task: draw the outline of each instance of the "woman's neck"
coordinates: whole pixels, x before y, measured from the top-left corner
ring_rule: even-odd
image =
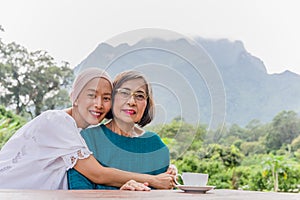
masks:
[[[143,131],[140,129],[136,127],[134,123],[121,122],[117,120],[114,119],[108,124],[108,128],[112,130],[114,132],[120,135],[127,137],[136,137],[142,134]]]
[[[88,127],[89,124],[85,124],[78,119],[80,119],[79,115],[80,116],[74,107],[69,108],[65,109],[66,113],[70,115],[75,121],[78,128],[84,129],[84,128]]]

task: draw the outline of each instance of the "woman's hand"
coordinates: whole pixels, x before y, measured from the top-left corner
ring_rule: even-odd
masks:
[[[140,183],[133,180],[130,180],[126,182],[120,189],[121,190],[139,191],[148,191],[152,190],[147,186],[150,185],[146,182],[144,183]]]
[[[150,186],[151,186],[157,189],[170,189],[174,188],[175,184],[174,180],[175,176],[171,174],[163,173],[161,174],[155,175],[152,180],[151,179]]]
[[[170,164],[168,169],[166,173],[169,174],[176,176],[178,172],[178,171],[176,166],[172,164]]]

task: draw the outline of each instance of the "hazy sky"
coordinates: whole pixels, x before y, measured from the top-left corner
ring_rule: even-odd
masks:
[[[190,37],[195,35],[206,38],[218,39],[227,38],[233,41],[240,40],[244,43],[246,50],[263,61],[269,73],[277,73],[289,70],[300,74],[300,28],[299,24],[300,14],[300,1],[296,0],[105,0],[0,0],[0,24],[6,30],[0,36],[4,42],[17,42],[31,51],[38,50],[45,50],[59,62],[63,60],[70,62],[71,66],[75,66],[79,63],[96,48],[98,44],[125,32],[143,28],[157,28],[171,30]]]

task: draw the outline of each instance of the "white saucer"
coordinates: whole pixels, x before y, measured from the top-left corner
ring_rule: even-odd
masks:
[[[186,192],[192,192],[205,193],[210,190],[215,188],[215,186],[201,186],[185,185],[176,185],[176,187]]]

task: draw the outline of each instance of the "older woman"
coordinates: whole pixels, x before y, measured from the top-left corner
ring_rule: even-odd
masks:
[[[112,112],[106,117],[113,119],[104,124],[91,128],[85,129],[81,133],[87,144],[97,160],[103,165],[129,171],[147,174],[157,175],[168,171],[169,163],[169,151],[167,147],[156,133],[146,131],[141,128],[151,122],[153,118],[154,109],[154,105],[151,86],[146,79],[141,73],[134,71],[127,71],[118,75],[114,80],[112,97],[113,101]],[[116,189],[119,187],[106,187],[102,185],[96,184],[87,179],[75,170],[68,171],[69,189]],[[150,184],[153,188],[166,189],[171,188],[175,185],[171,179],[169,187],[163,186],[155,186]],[[175,172],[170,169],[167,173],[172,174]]]

